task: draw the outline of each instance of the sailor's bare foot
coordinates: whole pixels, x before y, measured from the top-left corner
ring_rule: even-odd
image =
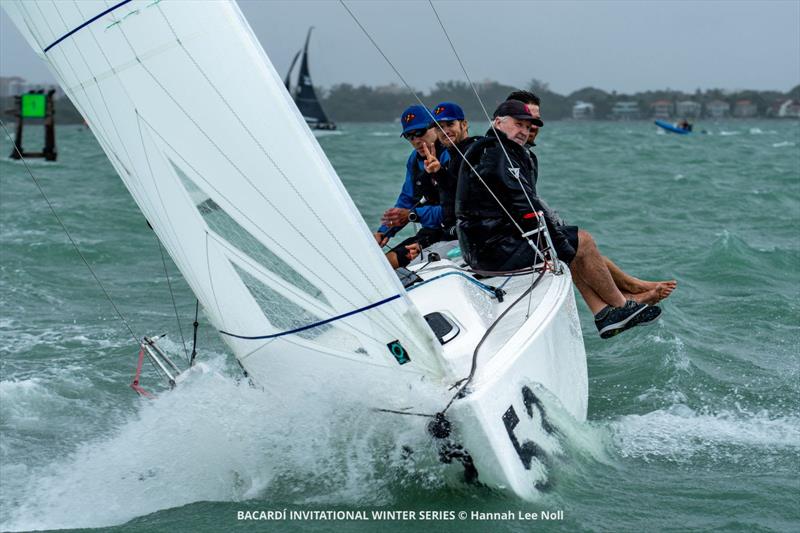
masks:
[[[653,305],[668,297],[674,291],[677,286],[677,282],[673,280],[656,282],[644,281],[639,282],[633,290],[627,291],[623,291],[623,295],[628,299],[634,300],[638,303],[644,303]]]
[[[668,297],[675,290],[677,286],[677,282],[674,280],[669,280],[671,281],[660,282],[657,289],[659,296],[659,301],[664,299]]]
[[[653,288],[648,290],[636,293],[628,293],[624,292],[622,293],[626,300],[633,300],[638,303],[642,303],[650,305],[654,305],[662,299],[659,295],[658,288]]]
[[[650,298],[654,290],[657,299],[652,303],[656,303],[666,298],[674,291],[677,286],[677,282],[675,280],[663,281],[648,281],[638,280],[636,286],[630,291],[633,296],[640,295],[640,298]],[[651,303],[640,299],[634,298],[637,302],[644,303]]]

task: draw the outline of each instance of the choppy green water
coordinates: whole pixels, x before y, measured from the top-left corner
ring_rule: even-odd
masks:
[[[434,464],[411,468],[399,458],[399,442],[427,446],[414,427],[399,427],[344,400],[348,412],[332,426],[327,414],[284,405],[267,390],[254,390],[237,381],[238,371],[215,334],[202,324],[199,337],[200,357],[216,370],[154,401],[140,401],[129,388],[138,352],[19,163],[0,160],[0,529],[113,527],[115,531],[216,531],[251,528],[292,531],[360,530],[565,531],[797,531],[800,527],[800,162],[800,122],[735,121],[703,125],[712,135],[660,135],[650,123],[547,123],[537,149],[541,162],[540,193],[569,221],[591,230],[603,251],[632,274],[651,279],[679,279],[659,326],[606,341],[597,339],[587,310],[581,305],[590,377],[589,423],[564,423],[561,456],[551,467],[551,486],[534,505],[480,489],[444,485],[449,471]],[[66,127],[59,130],[60,160],[55,164],[32,162],[32,168],[87,257],[138,335],[170,332],[167,348],[180,359],[182,351],[158,244],[89,131]],[[399,191],[408,149],[392,125],[349,125],[319,140],[371,226]],[[455,511],[454,520],[436,521],[237,520],[237,511],[283,511],[295,511]],[[185,336],[189,336],[195,301],[168,262]],[[535,512],[563,510],[563,520],[475,519],[468,513]],[[153,373],[145,372],[145,387],[160,390]],[[0,154],[10,153],[10,142],[3,138]]]

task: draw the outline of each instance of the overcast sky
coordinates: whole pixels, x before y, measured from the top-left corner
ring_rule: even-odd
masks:
[[[547,82],[554,91],[564,94],[588,86],[624,92],[669,88],[690,91],[709,88],[773,90],[787,91],[800,82],[800,0],[764,1],[536,1],[496,2],[435,0],[434,4],[472,80],[490,79],[522,87],[533,77]],[[284,75],[295,52],[302,46],[308,26],[315,26],[311,47],[311,67],[314,84],[328,87],[337,83],[379,85],[400,81],[338,1],[238,0],[243,11],[278,71]],[[411,85],[426,90],[439,80],[464,80],[464,76],[428,1],[347,1],[348,6]],[[28,47],[4,11],[0,10],[0,76],[18,75],[35,82],[53,80],[48,71]]]

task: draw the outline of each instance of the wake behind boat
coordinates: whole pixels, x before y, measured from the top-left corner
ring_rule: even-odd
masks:
[[[3,2],[3,6],[85,118],[114,167],[198,299],[208,317],[244,369],[257,383],[320,402],[336,402],[339,386],[362,393],[365,409],[379,409],[385,416],[430,415],[429,429],[441,448],[443,459],[462,463],[469,479],[534,500],[547,477],[545,466],[556,436],[547,415],[547,402],[557,401],[578,421],[586,418],[588,391],[585,352],[568,269],[558,262],[549,245],[542,248],[542,261],[532,269],[500,277],[484,278],[446,258],[446,250],[429,249],[401,280],[390,267],[291,96],[235,3],[226,1],[200,3],[134,0],[109,7],[103,2],[74,4],[22,0]]]

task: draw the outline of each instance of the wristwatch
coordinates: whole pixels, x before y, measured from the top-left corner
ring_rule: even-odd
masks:
[[[417,222],[419,219],[418,215],[415,210],[410,210],[408,216],[408,220],[411,222]]]

